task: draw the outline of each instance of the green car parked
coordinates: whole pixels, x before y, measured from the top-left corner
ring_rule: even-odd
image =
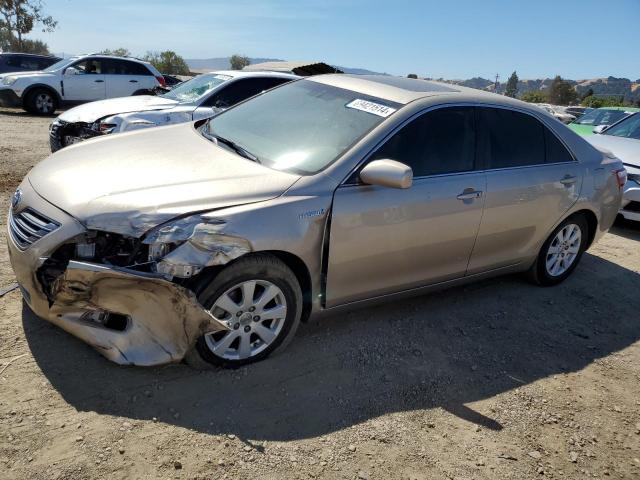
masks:
[[[604,107],[592,110],[586,113],[567,126],[580,135],[585,136],[592,135],[594,128],[601,125],[608,126],[613,124],[633,113],[640,111],[640,108],[630,107]]]

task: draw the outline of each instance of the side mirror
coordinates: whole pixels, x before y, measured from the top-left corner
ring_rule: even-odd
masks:
[[[394,188],[405,189],[411,187],[413,178],[413,173],[410,167],[402,163],[388,159],[382,159],[380,160],[375,160],[366,165],[361,171],[359,177],[365,184],[382,186]]]
[[[600,134],[605,130],[607,129],[608,125],[598,125],[592,130],[594,134]]]
[[[73,67],[67,67],[69,68],[65,69],[64,74],[66,76],[71,76],[79,74],[79,70]]]

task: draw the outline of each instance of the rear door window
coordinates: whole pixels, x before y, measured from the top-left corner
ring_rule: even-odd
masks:
[[[479,129],[479,150],[486,168],[493,169],[517,167],[544,164],[546,155],[545,148],[545,128],[542,123],[530,115],[508,109],[481,107],[476,109]]]
[[[462,172],[473,170],[475,165],[475,123],[473,107],[448,107],[438,109],[425,113],[405,126],[395,134],[375,153],[371,159],[392,159],[403,163],[411,167],[415,177]]]
[[[152,76],[151,72],[143,65],[138,63],[125,60],[113,59],[105,60],[105,72],[103,73],[114,75],[141,75]]]

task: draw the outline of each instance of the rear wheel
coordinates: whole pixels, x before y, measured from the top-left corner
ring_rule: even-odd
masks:
[[[56,96],[49,90],[42,88],[37,88],[30,92],[29,93],[25,101],[25,108],[28,112],[40,115],[53,115],[58,106],[58,102]]]
[[[555,285],[563,281],[573,272],[586,249],[588,238],[588,225],[583,215],[574,215],[561,223],[551,234],[542,247],[536,261],[529,272],[530,276],[534,282],[544,286]]]
[[[256,255],[242,258],[225,268],[207,285],[200,289],[199,300],[215,317],[225,323],[230,330],[220,332],[206,333],[197,340],[195,347],[185,358],[190,365],[201,368],[211,365],[227,367],[235,367],[261,360],[278,350],[282,350],[292,339],[299,324],[302,310],[302,293],[295,275],[285,264],[275,257],[268,255]]]

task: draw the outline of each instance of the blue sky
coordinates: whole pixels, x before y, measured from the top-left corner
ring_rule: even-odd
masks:
[[[503,80],[515,69],[521,78],[538,78],[557,74],[574,79],[598,77],[609,75],[640,79],[640,0],[442,0],[436,1],[380,0],[236,0],[232,1],[204,0],[46,0],[46,11],[59,21],[59,28],[52,34],[34,31],[30,37],[45,40],[53,52],[82,53],[124,46],[137,56],[149,50],[174,50],[185,58],[209,58],[241,53],[253,57],[274,57],[292,60],[322,60],[332,64],[364,68],[401,75],[414,72],[420,76],[452,78],[493,77],[498,72]]]

